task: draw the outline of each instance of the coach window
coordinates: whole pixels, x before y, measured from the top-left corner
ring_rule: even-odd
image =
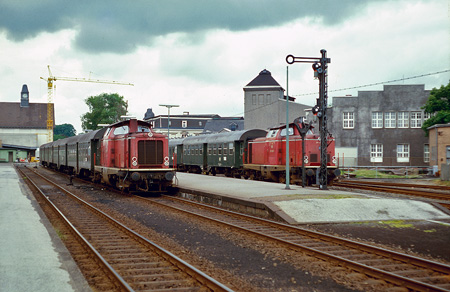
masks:
[[[200,145],[199,151],[199,155],[203,155],[203,149]]]
[[[217,147],[215,143],[213,146],[213,155],[216,155],[217,153]]]
[[[212,153],[212,146],[210,145],[208,145],[208,155],[211,155]]]
[[[222,144],[219,144],[218,149],[218,155],[222,155]]]
[[[224,155],[228,155],[228,146],[225,142],[223,152]]]
[[[234,144],[233,143],[229,143],[229,155],[233,155],[234,149]]]

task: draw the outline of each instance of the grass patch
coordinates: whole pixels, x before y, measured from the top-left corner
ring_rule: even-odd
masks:
[[[379,223],[384,225],[388,225],[389,227],[398,228],[414,228],[414,225],[412,224],[406,223],[402,220],[393,220],[389,221],[380,221]]]
[[[67,237],[65,234],[58,229],[55,229],[55,231],[59,238],[63,241],[65,241]]]
[[[450,181],[443,181],[439,179],[434,180],[432,181],[438,185],[446,186],[450,186]]]
[[[436,232],[436,229],[432,229],[428,230],[424,230],[424,232],[429,233]]]
[[[361,169],[350,172],[348,174],[355,175],[357,179],[358,178],[417,178],[421,176],[417,175],[398,175],[390,174],[374,170],[368,169]],[[348,172],[344,172],[344,178],[347,173]]]

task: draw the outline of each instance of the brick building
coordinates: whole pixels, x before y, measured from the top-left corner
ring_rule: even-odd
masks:
[[[437,124],[432,126],[428,128],[429,132],[429,163],[436,171],[441,171],[443,165],[450,165],[450,123],[446,124]]]
[[[340,166],[411,166],[426,167],[429,163],[429,141],[421,127],[426,117],[422,108],[429,97],[430,91],[424,89],[424,85],[385,85],[383,91],[359,91],[357,96],[347,96],[333,97],[332,106],[329,111],[330,115],[329,130],[336,139],[336,155],[340,155]]]

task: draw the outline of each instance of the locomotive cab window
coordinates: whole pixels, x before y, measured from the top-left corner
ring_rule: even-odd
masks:
[[[277,133],[278,133],[278,129],[274,130],[270,130],[267,135],[266,138],[269,138],[276,137]]]
[[[138,125],[138,132],[146,132],[144,133],[150,132],[150,130],[148,126],[146,126]]]
[[[129,133],[129,129],[128,125],[126,125],[119,127],[115,128],[113,133],[115,134],[113,135],[121,135]]]
[[[289,127],[289,136],[293,135],[294,133],[294,129],[291,127]],[[281,132],[281,136],[284,137],[286,136],[286,129],[282,129]]]

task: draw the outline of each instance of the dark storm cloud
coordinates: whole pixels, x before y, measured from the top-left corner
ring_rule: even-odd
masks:
[[[114,52],[119,53],[132,51],[136,46],[148,44],[153,37],[175,32],[196,32],[211,29],[227,29],[233,31],[240,31],[254,28],[276,26],[295,19],[305,17],[320,17],[326,25],[330,25],[338,23],[353,15],[369,2],[357,0],[202,0],[164,0],[106,1],[94,0],[80,1],[43,0],[39,1],[23,0],[1,0],[0,5],[0,31],[6,31],[8,38],[15,41],[21,41],[34,36],[42,32],[54,32],[62,29],[75,28],[79,32],[76,38],[76,45],[85,51],[96,52]]]

